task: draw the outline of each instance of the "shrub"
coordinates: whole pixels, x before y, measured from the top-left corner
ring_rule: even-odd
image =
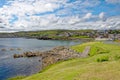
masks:
[[[105,55],[103,55],[99,57],[95,60],[98,62],[102,62],[110,60],[109,59],[109,57]]]

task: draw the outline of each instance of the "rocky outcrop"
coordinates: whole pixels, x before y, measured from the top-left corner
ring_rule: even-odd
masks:
[[[52,50],[47,52],[48,53],[43,54],[46,55],[42,57],[42,66],[43,68],[51,64],[55,63],[59,61],[66,60],[73,58],[80,57],[80,55],[81,54],[77,53],[69,48],[61,46],[59,47],[57,47],[53,49]]]
[[[14,54],[13,56],[14,58],[27,57],[37,57],[35,56],[39,57],[38,56],[42,58],[42,66],[43,68],[51,64],[55,63],[59,61],[66,60],[73,58],[80,57],[81,56],[80,53],[78,53],[71,49],[67,47],[61,46],[57,47],[56,47],[51,50],[43,52],[25,52],[22,54]]]
[[[34,52],[28,51],[29,52],[25,52],[22,54],[14,54],[13,56],[14,58],[27,57],[32,57],[41,56],[42,53],[38,52]]]

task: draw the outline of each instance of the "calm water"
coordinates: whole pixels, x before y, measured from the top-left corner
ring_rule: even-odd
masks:
[[[16,38],[0,38],[0,80],[6,80],[7,78],[19,75],[30,75],[34,73],[39,72],[40,70],[41,63],[39,62],[40,58],[36,57],[32,58],[21,58],[15,59],[13,58],[13,54],[19,54],[26,51],[37,51],[48,50],[56,46],[68,46],[83,43],[79,41],[80,42],[70,41],[66,41],[50,40],[42,40],[32,39]],[[1,49],[5,49],[5,51],[3,50]],[[14,50],[11,50],[12,49]]]

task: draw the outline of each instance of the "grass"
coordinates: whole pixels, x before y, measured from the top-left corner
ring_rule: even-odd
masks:
[[[72,36],[69,38],[79,38],[77,39],[82,38],[91,38],[87,36]]]
[[[51,66],[45,70],[40,73],[35,74],[31,76],[21,79],[22,80],[120,80],[120,46],[117,45],[105,44],[101,42],[88,42],[90,43],[85,43],[80,45],[72,46],[71,48],[78,52],[82,52],[84,50],[85,46],[91,46],[91,49],[89,53],[90,56],[86,58],[78,58],[62,62],[55,64]],[[18,80],[17,78],[16,80]]]

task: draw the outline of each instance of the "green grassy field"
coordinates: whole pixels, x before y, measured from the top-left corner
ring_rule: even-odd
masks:
[[[89,53],[89,57],[83,58],[79,58],[66,61],[61,62],[53,65],[48,68],[48,69],[41,72],[25,78],[19,79],[15,78],[10,80],[120,80],[120,46],[116,45],[107,44],[100,42],[90,42],[88,43],[84,43],[80,45],[72,46],[71,48],[78,52],[82,52],[86,46],[91,46],[91,49]]]

